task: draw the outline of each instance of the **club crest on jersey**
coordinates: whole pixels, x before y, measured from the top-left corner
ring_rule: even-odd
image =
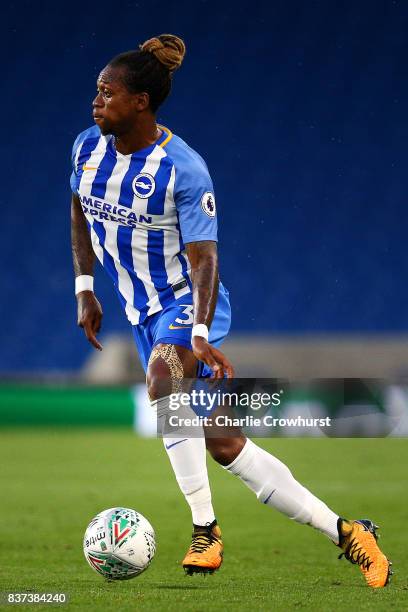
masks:
[[[215,200],[214,194],[211,192],[205,192],[201,200],[201,206],[204,212],[210,217],[215,217],[216,213],[216,209]]]
[[[132,185],[133,193],[140,198],[145,199],[150,197],[154,192],[156,187],[154,177],[147,173],[139,173],[133,180]]]

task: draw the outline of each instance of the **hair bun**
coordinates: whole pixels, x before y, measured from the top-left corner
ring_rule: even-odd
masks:
[[[168,34],[163,34],[157,37],[154,37],[144,42],[140,47],[141,50],[147,52],[152,53],[156,58],[159,61],[168,68],[170,72],[172,72],[179,68],[185,55],[186,49],[184,42],[182,39],[174,35]]]

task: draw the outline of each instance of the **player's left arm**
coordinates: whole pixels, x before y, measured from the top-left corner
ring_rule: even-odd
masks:
[[[213,318],[217,301],[219,284],[217,242],[208,240],[186,243],[187,254],[191,265],[193,290],[194,318],[194,325],[203,324],[210,328]],[[223,378],[225,374],[231,379],[234,375],[234,370],[232,364],[222,352],[214,347],[204,338],[200,336],[193,336],[192,341],[193,352],[197,359],[204,362],[213,370],[215,378]]]

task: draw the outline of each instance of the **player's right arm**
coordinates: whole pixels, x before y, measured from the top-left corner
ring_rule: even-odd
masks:
[[[76,277],[83,275],[93,276],[94,263],[95,257],[86,223],[85,216],[82,209],[78,195],[73,193],[71,203],[71,238],[74,272]],[[78,325],[83,328],[88,341],[98,350],[102,350],[102,346],[96,338],[96,334],[100,331],[103,313],[101,306],[93,291],[81,291],[77,296],[78,318]]]

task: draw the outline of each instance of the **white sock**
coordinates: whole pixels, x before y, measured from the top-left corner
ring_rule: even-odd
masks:
[[[338,545],[338,538],[337,521],[339,517],[334,513],[321,501],[298,482],[294,478],[289,469],[278,459],[253,443],[248,438],[241,452],[230,465],[224,467],[230,472],[238,476],[257,496],[260,501],[275,508],[297,522],[310,525],[324,533]]]
[[[164,445],[180,488],[184,495],[191,509],[193,524],[198,525],[205,525],[215,520],[206,462],[206,449],[203,426],[194,428],[195,437],[186,437],[179,435],[181,433],[172,431],[173,435],[167,435],[162,427]],[[158,419],[164,421],[169,411],[169,396],[151,402],[153,408],[157,409]],[[192,428],[188,430],[191,436]],[[176,432],[178,437],[174,437]]]

